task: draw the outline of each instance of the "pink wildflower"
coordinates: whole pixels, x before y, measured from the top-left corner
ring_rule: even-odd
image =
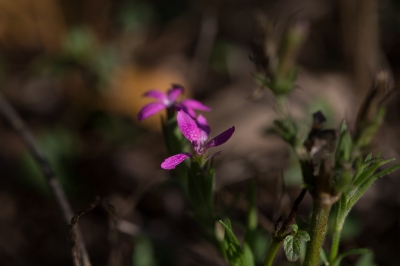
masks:
[[[194,110],[206,111],[210,111],[212,109],[207,106],[196,100],[190,99],[183,100],[179,104],[176,99],[182,94],[184,90],[182,86],[174,85],[166,94],[160,91],[156,90],[151,90],[144,94],[144,96],[153,98],[159,101],[150,103],[142,107],[138,115],[138,120],[141,121],[151,116],[164,109],[170,108],[174,108],[177,110],[183,110],[189,114],[190,116],[195,117],[196,115]]]
[[[193,155],[189,153],[182,153],[174,155],[164,160],[164,162],[160,165],[164,169],[173,169],[179,164],[187,158],[193,158],[191,157],[196,156],[203,157],[206,153],[207,149],[218,146],[224,143],[230,139],[235,130],[234,126],[225,131],[209,141],[208,139],[210,132],[210,128],[205,118],[201,115],[199,115],[196,122],[190,115],[182,111],[178,111],[177,119],[178,125],[183,135],[191,142],[195,152]],[[212,155],[207,159],[220,154],[220,151]]]

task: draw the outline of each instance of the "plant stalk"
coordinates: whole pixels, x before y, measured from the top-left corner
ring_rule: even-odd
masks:
[[[282,240],[278,240],[277,238],[273,237],[273,239],[269,248],[264,262],[264,266],[272,266],[272,264],[273,262],[277,252],[282,242]]]
[[[345,212],[345,210],[342,210],[342,203],[341,205],[342,197],[339,202],[334,226],[334,230],[332,238],[331,251],[330,250],[329,261],[332,266],[334,262],[337,259],[340,241],[342,229],[348,212]]]
[[[310,241],[307,246],[305,261],[303,266],[318,266],[320,252],[324,239],[325,234],[328,220],[331,207],[331,205],[323,205],[318,201],[314,199],[313,210],[312,218],[310,228]]]
[[[329,258],[329,262],[332,264],[335,260],[337,258],[339,246],[341,234],[341,229],[335,228],[334,231],[332,238],[332,244]]]

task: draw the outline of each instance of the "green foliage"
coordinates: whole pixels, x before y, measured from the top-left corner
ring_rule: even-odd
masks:
[[[393,161],[394,159],[383,160],[378,153],[378,157],[372,158],[369,154],[362,164],[358,163],[358,168],[353,178],[353,188],[345,193],[346,201],[346,207],[350,210],[354,205],[361,197],[370,186],[379,178],[389,174],[399,169],[400,169],[400,164],[396,164],[383,170],[376,173],[378,169],[388,163]]]
[[[243,266],[254,266],[255,264],[255,259],[252,250],[247,243],[244,243],[243,246]]]
[[[88,28],[82,27],[78,27],[71,30],[65,38],[63,46],[64,54],[68,57],[72,58],[75,62],[81,62],[84,64],[92,59],[96,52],[94,48],[97,44],[93,32]]]
[[[275,120],[273,125],[274,127],[275,132],[284,140],[289,144],[292,146],[296,146],[296,129],[293,123],[290,119],[286,119],[282,120]]]
[[[287,235],[284,239],[283,247],[285,252],[285,254],[288,260],[292,262],[298,260],[302,252],[302,246],[301,241],[305,242],[310,241],[310,237],[308,233],[306,231],[300,230],[299,231],[299,226],[296,224],[292,224],[291,227],[293,231],[292,233]]]
[[[355,265],[356,266],[377,266],[377,264],[375,264],[373,259],[373,255],[372,253],[368,253],[361,256],[360,257]]]
[[[285,254],[288,260],[292,262],[296,261],[299,258],[301,250],[301,244],[300,239],[292,235],[288,235],[284,240],[283,249],[284,247]]]
[[[225,230],[225,236],[224,238],[225,248],[229,263],[233,266],[239,266],[243,265],[244,260],[243,259],[243,252],[239,243],[237,239],[232,230],[231,224],[229,220],[226,220],[224,224],[224,222],[220,220],[219,222],[224,226]]]
[[[324,265],[329,265],[329,261],[328,257],[324,248],[322,248],[320,254],[320,258]]]
[[[354,255],[358,255],[371,253],[370,250],[362,248],[358,249],[353,249],[345,252],[338,256],[337,258],[332,265],[333,266],[340,266],[340,264],[341,260],[347,256]]]
[[[135,241],[135,246],[134,251],[132,255],[132,261],[133,265],[149,266],[153,266],[157,265],[155,259],[153,247],[151,242],[148,238],[142,237],[138,237]]]
[[[151,5],[147,3],[143,2],[126,2],[120,12],[119,19],[122,26],[126,31],[133,33],[140,33],[140,29],[141,30],[153,20],[155,16],[154,11]]]
[[[191,160],[190,168],[188,172],[187,188],[188,196],[194,208],[196,217],[209,226],[212,227],[214,222],[213,204],[214,196],[214,178],[213,159],[212,159],[208,170],[204,169],[197,161]]]

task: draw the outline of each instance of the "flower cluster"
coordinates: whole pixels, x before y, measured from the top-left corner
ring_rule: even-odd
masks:
[[[225,131],[212,139],[208,139],[211,131],[206,119],[204,116],[200,115],[196,117],[195,110],[208,111],[212,109],[198,101],[191,99],[187,99],[177,103],[177,99],[182,92],[183,94],[183,88],[175,85],[166,94],[160,91],[154,90],[147,92],[144,96],[154,98],[158,100],[157,102],[149,103],[142,108],[138,115],[138,120],[141,121],[164,109],[172,108],[178,111],[177,114],[177,122],[180,130],[184,137],[189,140],[192,145],[194,150],[193,154],[187,153],[180,153],[165,159],[161,166],[164,169],[173,169],[187,158],[191,158],[204,162],[213,157],[220,154],[222,152],[217,152],[207,157],[207,151],[209,148],[218,146],[229,140],[233,134],[235,130],[234,126]]]

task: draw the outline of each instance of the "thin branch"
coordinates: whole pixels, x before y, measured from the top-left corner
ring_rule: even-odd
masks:
[[[298,196],[293,204],[293,206],[289,215],[285,221],[284,222],[278,233],[278,236],[283,236],[287,231],[290,225],[293,221],[296,216],[297,212],[297,210],[307,191],[307,189],[305,188],[303,188],[299,196]]]
[[[54,197],[57,204],[63,216],[66,225],[70,226],[71,219],[74,215],[71,208],[64,191],[59,182],[52,167],[51,166],[46,156],[36,143],[36,142],[33,136],[27,128],[22,120],[14,109],[3,96],[4,95],[0,94],[0,111],[8,121],[23,141],[40,167],[47,182],[49,188]],[[73,242],[77,244],[78,248],[72,246],[71,251],[75,266],[89,266],[91,265],[87,251],[79,228],[76,226],[71,229],[71,234],[76,239],[72,239]]]

